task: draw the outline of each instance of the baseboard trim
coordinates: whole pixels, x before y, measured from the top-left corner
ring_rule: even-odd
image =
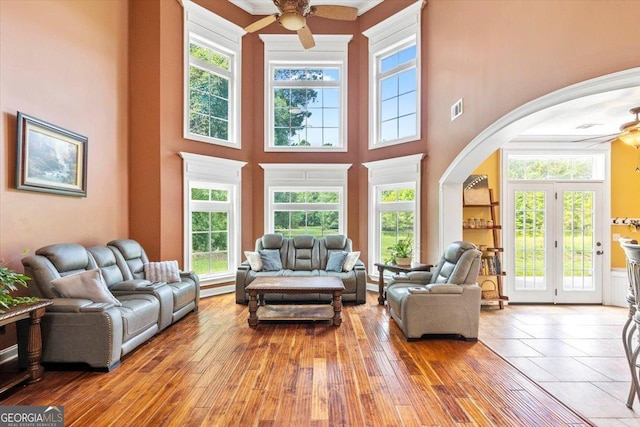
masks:
[[[225,294],[235,292],[235,283],[230,285],[207,288],[201,288],[200,295],[202,297],[207,297]]]

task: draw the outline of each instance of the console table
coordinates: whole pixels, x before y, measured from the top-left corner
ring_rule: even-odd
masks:
[[[16,323],[18,346],[18,371],[8,373],[2,372],[0,376],[0,394],[14,386],[25,381],[29,384],[42,380],[44,374],[44,370],[40,363],[42,352],[42,346],[40,322],[45,313],[45,307],[54,303],[49,300],[41,300],[37,302],[21,304],[5,311],[4,313],[0,313],[0,326],[4,326],[9,324]]]
[[[379,294],[378,301],[380,305],[384,305],[386,298],[386,291],[384,281],[384,271],[388,270],[395,273],[403,272],[422,271],[429,271],[434,266],[430,264],[412,263],[406,266],[401,266],[393,264],[379,263],[375,263],[375,265],[378,269],[379,275]]]

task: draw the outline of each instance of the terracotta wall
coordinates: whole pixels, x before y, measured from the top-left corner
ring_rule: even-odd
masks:
[[[128,118],[127,5],[122,1],[109,2],[95,1],[23,1],[0,1],[0,26],[2,45],[0,52],[0,206],[0,257],[18,258],[12,266],[21,271],[20,254],[23,249],[34,250],[45,245],[58,242],[76,242],[87,245],[104,244],[110,239],[128,236],[128,201],[127,140]],[[88,137],[88,197],[81,198],[15,190],[14,185],[17,110]]]
[[[9,267],[23,271],[20,261],[22,249],[33,251],[42,246],[59,242],[77,242],[88,246],[104,244],[111,239],[128,236],[128,196],[127,141],[128,118],[127,7],[125,1],[0,1],[0,259],[11,260]],[[88,154],[87,197],[81,198],[15,190],[16,115],[18,111],[25,113],[88,137]],[[14,327],[0,328],[0,349],[16,343]],[[20,290],[16,295],[27,295],[26,290]]]
[[[486,1],[478,2],[433,0],[428,3],[424,15],[425,44],[427,75],[427,127],[425,136],[428,143],[429,156],[425,183],[428,209],[426,219],[429,249],[433,252],[437,250],[438,215],[438,181],[449,164],[466,144],[487,126],[518,106],[553,91],[581,81],[640,65],[636,40],[640,35],[640,27],[633,22],[640,12],[640,3],[632,1],[575,1],[567,2],[545,1]],[[460,97],[464,97],[465,109],[464,115],[452,123],[449,119],[449,106]]]

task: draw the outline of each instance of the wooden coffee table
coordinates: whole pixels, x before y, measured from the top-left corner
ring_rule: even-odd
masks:
[[[341,278],[331,276],[321,277],[258,277],[245,288],[249,295],[249,313],[248,324],[252,327],[258,326],[258,320],[331,320],[334,326],[339,326],[342,321],[341,313],[342,309],[342,293],[345,289]],[[298,294],[311,293],[327,293],[332,295],[332,305],[322,304],[315,304],[294,305],[290,304],[270,305],[264,305],[264,295],[270,293]]]

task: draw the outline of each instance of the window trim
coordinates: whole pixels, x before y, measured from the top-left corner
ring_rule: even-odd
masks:
[[[297,35],[284,35],[260,34],[260,38],[264,44],[264,108],[264,152],[348,152],[347,134],[348,122],[348,84],[348,43],[352,40],[352,35],[314,35],[316,46],[310,50],[306,50],[301,46]],[[312,66],[329,67],[336,67],[340,69],[340,97],[339,134],[342,145],[338,147],[302,147],[276,146],[271,144],[274,139],[273,106],[274,107],[272,77],[274,68],[291,67],[314,67]]]
[[[378,209],[378,193],[380,188],[396,188],[410,184],[415,184],[414,236],[420,236],[421,230],[421,223],[420,219],[421,211],[421,164],[424,154],[416,154],[407,156],[363,163],[368,170],[368,211],[369,223],[368,246],[369,259],[367,268],[371,276],[377,278],[377,270],[375,263],[384,261],[376,259],[378,253],[377,249],[380,244],[380,236],[378,232],[380,225],[379,213],[386,209]],[[414,238],[414,262],[420,262],[420,238]],[[395,202],[396,205],[407,202]]]
[[[330,191],[339,191],[341,199],[339,210],[339,221],[340,225],[338,233],[347,235],[348,169],[353,165],[349,164],[267,164],[261,163],[260,166],[264,171],[264,233],[273,233],[275,229],[274,219],[272,214],[275,210],[271,195],[276,191],[290,190],[305,191]]]
[[[208,275],[201,280],[201,285],[224,283],[234,279],[236,270],[241,261],[241,234],[242,230],[240,218],[241,212],[242,168],[248,163],[238,161],[184,152],[178,152],[179,156],[183,159],[183,265],[186,270],[191,270],[191,247],[190,243],[191,223],[191,206],[190,191],[192,182],[205,182],[230,188],[229,215],[229,271],[221,274]]]
[[[183,71],[184,76],[183,87],[183,138],[211,144],[241,149],[241,101],[242,71],[242,36],[247,32],[240,27],[189,0],[184,0]],[[190,132],[189,125],[190,102],[189,95],[189,76],[190,62],[189,47],[192,33],[202,43],[208,44],[208,48],[230,57],[228,141],[195,134]]]
[[[421,139],[421,11],[426,1],[419,0],[413,4],[385,20],[362,32],[369,40],[369,150],[415,141]],[[416,71],[416,135],[380,142],[381,115],[380,88],[382,78],[387,77],[388,73],[378,72],[381,58],[399,51],[415,43],[416,47],[415,67]]]

